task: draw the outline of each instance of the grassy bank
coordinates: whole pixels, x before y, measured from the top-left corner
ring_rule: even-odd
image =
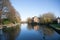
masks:
[[[50,24],[58,28],[60,28],[60,24]]]
[[[56,29],[60,29],[60,24],[50,24],[53,25]]]

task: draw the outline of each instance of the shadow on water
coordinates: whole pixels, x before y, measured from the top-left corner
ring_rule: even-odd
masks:
[[[4,33],[1,34],[1,38],[0,39],[3,40],[15,40],[15,38],[20,34],[18,34],[20,31],[20,26],[18,25],[15,27],[7,28],[2,31]]]
[[[51,28],[57,32],[59,34],[60,34],[60,30],[59,30],[52,26],[48,24],[49,25],[45,25],[50,27],[48,28]]]

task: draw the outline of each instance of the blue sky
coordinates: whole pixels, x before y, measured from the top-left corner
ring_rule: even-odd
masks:
[[[51,12],[55,14],[56,16],[60,16],[60,0],[11,0],[11,2],[14,8],[20,13],[21,17],[23,20],[27,18],[28,17],[39,16],[43,14],[44,13]]]

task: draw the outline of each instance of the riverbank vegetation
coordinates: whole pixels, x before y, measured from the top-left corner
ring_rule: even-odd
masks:
[[[57,28],[60,28],[60,24],[50,24]]]
[[[48,13],[44,13],[44,14],[40,16],[40,23],[46,24],[50,24],[53,23],[54,19],[56,19],[55,15],[53,13],[49,12]]]
[[[37,24],[42,25],[46,25],[51,24],[55,27],[60,28],[60,24],[58,24],[58,20],[56,16],[55,17],[54,13],[49,12],[47,13],[43,13],[45,14],[38,16],[40,17],[35,16],[31,18],[29,16],[27,19],[28,25],[29,23],[32,24],[36,25]]]
[[[12,5],[9,0],[8,1],[3,2],[5,5],[3,5],[3,9],[6,9],[2,11],[2,10],[0,10],[0,26],[1,24],[4,25],[4,24],[9,24],[9,23],[12,23],[15,24],[15,23],[20,23],[21,20],[20,15],[18,11],[16,11],[16,9]],[[5,2],[7,2],[7,4]],[[6,5],[6,6],[5,6]]]
[[[28,16],[27,21],[29,23],[34,22],[38,23],[36,22],[44,24],[49,24],[53,23],[54,19],[56,19],[56,17],[53,13],[49,12],[47,13],[42,14],[44,15],[40,15],[40,17],[35,16],[31,18],[29,17]]]

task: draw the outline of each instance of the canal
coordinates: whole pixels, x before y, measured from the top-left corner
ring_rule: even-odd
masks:
[[[18,26],[16,29],[5,32],[1,30],[0,31],[0,40],[60,40],[60,34],[57,33],[57,32],[50,28],[43,25],[43,26],[36,25],[34,26],[25,24],[21,24],[21,26]]]

